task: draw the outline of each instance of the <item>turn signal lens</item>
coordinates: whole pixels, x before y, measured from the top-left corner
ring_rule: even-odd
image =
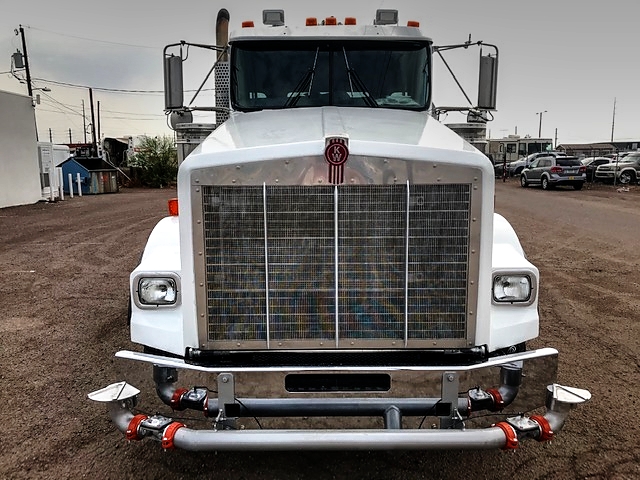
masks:
[[[250,28],[254,27],[254,22],[252,21],[243,21],[242,24],[242,28]]]
[[[173,198],[168,200],[168,207],[169,215],[172,216],[178,216],[179,211],[178,208],[178,200],[177,198]]]

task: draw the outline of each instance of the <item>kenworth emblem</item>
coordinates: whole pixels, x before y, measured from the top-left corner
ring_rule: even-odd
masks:
[[[335,136],[331,137],[325,137],[325,149],[324,156],[329,165],[329,172],[328,176],[330,183],[334,184],[334,185],[343,183],[344,179],[344,166],[348,158],[349,153],[348,146],[348,137],[344,136]]]

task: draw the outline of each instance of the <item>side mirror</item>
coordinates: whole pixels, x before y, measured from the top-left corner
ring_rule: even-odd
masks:
[[[497,82],[498,62],[498,49],[494,47],[496,50],[495,55],[483,55],[481,50],[480,55],[479,82],[478,93],[478,103],[477,107],[482,110],[487,110],[491,111],[496,110]]]
[[[184,101],[183,90],[183,77],[182,58],[173,54],[169,55],[164,54],[164,82],[165,104],[165,110],[169,110],[182,109]]]

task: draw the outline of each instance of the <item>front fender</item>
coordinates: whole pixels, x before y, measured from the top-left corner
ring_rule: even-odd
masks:
[[[533,300],[529,303],[498,304],[491,302],[491,322],[489,346],[490,351],[515,345],[536,338],[539,333],[538,301],[537,296],[539,285],[539,272],[536,266],[527,260],[524,250],[515,231],[509,222],[502,216],[494,213],[494,238],[492,254],[492,277],[501,273],[522,273],[528,275],[532,281],[532,292]]]
[[[130,275],[131,317],[130,323],[131,337],[133,342],[172,353],[180,354],[184,353],[183,336],[183,323],[181,285],[181,267],[178,217],[173,216],[164,218],[154,227],[147,241],[139,264]],[[176,304],[167,306],[145,306],[136,301],[137,297],[137,279],[146,276],[169,276],[175,278],[178,288],[178,295]]]

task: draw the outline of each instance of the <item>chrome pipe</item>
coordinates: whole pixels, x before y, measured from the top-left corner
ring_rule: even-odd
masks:
[[[185,427],[177,430],[173,439],[176,448],[194,451],[278,451],[323,450],[327,451],[362,450],[439,450],[462,449],[498,449],[505,447],[506,439],[504,432],[499,428],[495,427],[479,430],[378,430],[284,430],[228,431],[194,430]]]

